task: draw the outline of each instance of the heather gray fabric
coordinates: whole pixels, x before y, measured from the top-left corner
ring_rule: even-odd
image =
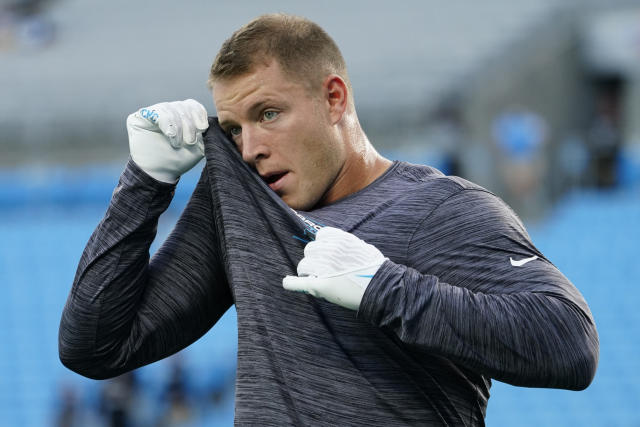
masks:
[[[189,345],[207,331],[234,303],[238,320],[238,354],[235,421],[237,425],[483,425],[491,377],[517,385],[582,389],[592,380],[598,360],[598,338],[588,306],[573,285],[534,247],[517,216],[494,195],[460,178],[446,177],[433,168],[397,162],[372,185],[338,202],[310,212],[293,213],[247,166],[212,118],[205,140],[207,162],[194,194],[172,234],[149,263],[148,249],[154,237],[158,218],[170,203],[174,186],[155,181],[129,161],[108,210],[85,248],[61,321],[59,341],[60,358],[67,367],[90,378],[107,378],[163,358]],[[335,226],[351,232],[380,249],[388,259],[372,280],[357,313],[305,294],[284,291],[281,278],[292,273],[303,254],[304,240],[313,237],[314,224]],[[510,263],[534,256],[539,257],[518,267]]]

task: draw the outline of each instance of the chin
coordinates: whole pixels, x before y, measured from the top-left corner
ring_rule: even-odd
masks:
[[[281,199],[291,208],[297,210],[305,210],[306,206],[302,204],[298,203],[297,203],[294,201],[290,201],[284,198]]]
[[[296,210],[300,210],[307,211],[314,207],[317,201],[309,200],[301,200],[294,197],[286,196],[282,196],[281,199],[291,208]]]

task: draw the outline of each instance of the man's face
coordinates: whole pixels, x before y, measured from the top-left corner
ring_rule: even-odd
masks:
[[[312,94],[308,88],[286,76],[276,61],[272,61],[267,65],[256,66],[253,72],[227,80],[213,83],[213,96],[221,126],[236,144],[245,162],[254,167],[271,189],[277,193],[287,205],[295,209],[309,210],[326,197],[345,162],[345,151],[329,114],[329,103],[325,102],[320,88]]]

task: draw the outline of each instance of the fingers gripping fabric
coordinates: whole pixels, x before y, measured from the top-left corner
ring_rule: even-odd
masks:
[[[369,266],[382,264],[384,256],[378,249],[353,235],[333,227],[325,227],[318,232],[315,241],[306,245],[304,252],[305,258],[298,264],[297,271],[299,276],[314,276],[323,277],[337,275],[365,268]]]
[[[299,263],[297,268],[298,276],[286,276],[283,280],[284,289],[307,293],[337,304],[352,310],[358,310],[365,291],[372,278],[385,260],[384,255],[374,246],[365,242],[354,235],[334,227],[324,227],[317,232],[315,241],[308,243],[304,251],[305,256]]]
[[[183,173],[192,168],[203,156],[203,139],[202,134],[208,126],[206,109],[192,98],[184,101],[166,102],[143,108],[129,115],[127,119],[127,127],[131,157],[136,164],[152,177],[162,182],[175,183]]]

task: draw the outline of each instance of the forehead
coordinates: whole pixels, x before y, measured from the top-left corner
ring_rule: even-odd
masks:
[[[266,65],[257,65],[250,72],[237,76],[217,80],[212,86],[212,92],[217,107],[219,103],[234,103],[248,95],[261,89],[284,90],[290,85],[280,69],[277,63],[273,62]]]
[[[252,103],[259,102],[265,98],[272,98],[286,100],[290,102],[314,97],[310,90],[297,79],[285,73],[277,61],[273,60],[267,63],[258,63],[250,72],[237,76],[218,80],[213,83],[212,88],[213,99],[218,113],[232,112],[250,108]]]

